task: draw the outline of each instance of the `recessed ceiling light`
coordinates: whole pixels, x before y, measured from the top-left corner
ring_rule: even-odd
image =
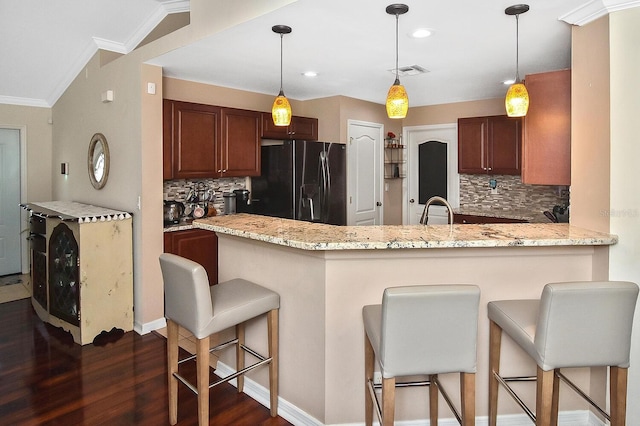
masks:
[[[416,38],[424,38],[428,37],[432,34],[432,30],[427,28],[420,28],[415,30],[411,33],[411,37]]]
[[[315,77],[319,74],[317,72],[313,71],[309,71],[302,73],[304,76],[309,77]]]

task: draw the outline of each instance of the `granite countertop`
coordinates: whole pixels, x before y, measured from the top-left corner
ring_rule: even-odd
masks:
[[[337,226],[246,214],[236,214],[194,220],[193,227],[275,244],[307,250],[411,249],[439,248],[513,247],[518,246],[558,246],[611,245],[617,243],[617,236],[576,227],[568,224],[547,223],[460,225],[429,225]]]

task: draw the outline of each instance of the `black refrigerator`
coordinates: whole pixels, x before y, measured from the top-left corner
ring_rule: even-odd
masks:
[[[251,192],[254,213],[269,216],[346,226],[346,145],[336,143],[296,140],[292,141],[270,141],[264,140],[261,149],[261,177],[252,177]]]

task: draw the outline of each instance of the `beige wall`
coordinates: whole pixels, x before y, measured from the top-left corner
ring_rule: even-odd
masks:
[[[406,127],[411,126],[457,123],[457,118],[496,115],[502,115],[506,114],[503,98],[477,101],[462,102],[449,104],[428,106],[411,108],[407,116],[403,121],[402,125]]]
[[[0,126],[7,127],[23,128],[26,130],[27,178],[26,188],[27,192],[27,201],[50,201],[52,196],[52,187],[51,183],[52,175],[52,125],[48,122],[51,118],[51,108],[46,108],[0,104]]]
[[[52,198],[90,203],[134,212],[134,298],[136,331],[143,333],[162,326],[164,322],[162,279],[157,258],[162,251],[162,177],[161,173],[162,143],[161,131],[162,87],[161,70],[144,64],[149,59],[289,3],[291,0],[273,0],[266,5],[258,0],[244,0],[236,2],[231,6],[219,1],[191,0],[192,17],[200,16],[189,25],[103,65],[99,54],[95,55],[79,74],[52,108],[54,124],[52,135],[52,151],[47,175],[52,178]],[[89,140],[96,131],[104,133],[111,149],[111,168],[107,185],[97,192],[89,183],[86,166],[86,158]],[[64,179],[49,169],[64,161],[70,164],[70,175]],[[115,100],[111,103],[101,103],[101,92],[113,89]],[[155,82],[157,89],[157,95],[146,95],[147,82]]]
[[[635,8],[610,14],[609,24],[610,54],[610,157],[611,161],[610,182],[610,229],[612,233],[619,235],[620,242],[611,248],[609,269],[611,279],[630,280],[640,284],[640,269],[638,261],[640,257],[640,192],[637,187],[638,161],[640,157],[640,145],[639,141],[640,129],[640,58],[638,46],[640,45],[640,8]],[[636,310],[632,337],[631,366],[629,373],[627,425],[640,424],[640,406],[634,401],[640,401],[640,304]]]
[[[609,17],[605,16],[585,26],[573,27],[572,40],[572,128],[571,213],[570,218],[571,224],[605,232],[609,232],[610,149],[609,24]]]

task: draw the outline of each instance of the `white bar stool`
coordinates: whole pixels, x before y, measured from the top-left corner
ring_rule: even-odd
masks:
[[[169,418],[171,426],[177,423],[178,396],[177,385],[179,380],[198,396],[198,422],[200,426],[209,425],[209,388],[236,378],[238,392],[243,392],[244,374],[252,369],[269,364],[270,410],[271,416],[276,417],[278,406],[278,328],[279,294],[244,279],[234,279],[210,287],[206,272],[200,264],[176,255],[164,253],[159,257],[163,276],[165,299],[165,314],[167,321],[167,341],[169,396]],[[179,361],[178,356],[178,326],[182,326],[196,337],[196,356],[197,382],[195,386],[178,373],[178,364],[193,359],[194,355]],[[264,357],[244,344],[244,322],[267,313],[268,335],[268,357]],[[210,384],[209,356],[211,352],[236,344],[236,372]],[[234,326],[236,330],[236,338],[210,349],[210,335]],[[259,361],[245,368],[245,352],[248,352]]]
[[[588,282],[552,283],[545,286],[540,300],[515,300],[493,301],[488,304],[488,316],[490,321],[489,424],[495,426],[497,419],[497,404],[499,384],[501,384],[537,425],[556,425],[558,416],[559,388],[560,378],[609,420],[612,426],[625,425],[627,382],[627,370],[629,364],[631,333],[634,313],[639,288],[635,283],[616,281]],[[608,414],[560,372],[560,368],[605,366],[610,368],[610,394],[611,408]],[[537,363],[537,377],[502,377],[499,373],[501,338],[503,332],[516,342]],[[507,382],[535,380],[537,385],[535,414],[531,411]]]
[[[460,424],[467,426],[475,425],[475,379],[478,311],[480,288],[472,285],[426,285],[387,288],[384,292],[381,305],[369,305],[362,308],[365,333],[365,425],[372,426],[374,403],[381,426],[393,426],[395,413],[395,388],[401,386],[429,386],[430,425],[438,425],[438,390],[442,394]],[[461,415],[456,409],[438,379],[438,374],[460,373]],[[374,366],[377,357],[382,377],[382,385],[373,384]],[[398,382],[399,377],[427,375],[429,380]],[[379,402],[375,389],[382,389],[382,407]]]

